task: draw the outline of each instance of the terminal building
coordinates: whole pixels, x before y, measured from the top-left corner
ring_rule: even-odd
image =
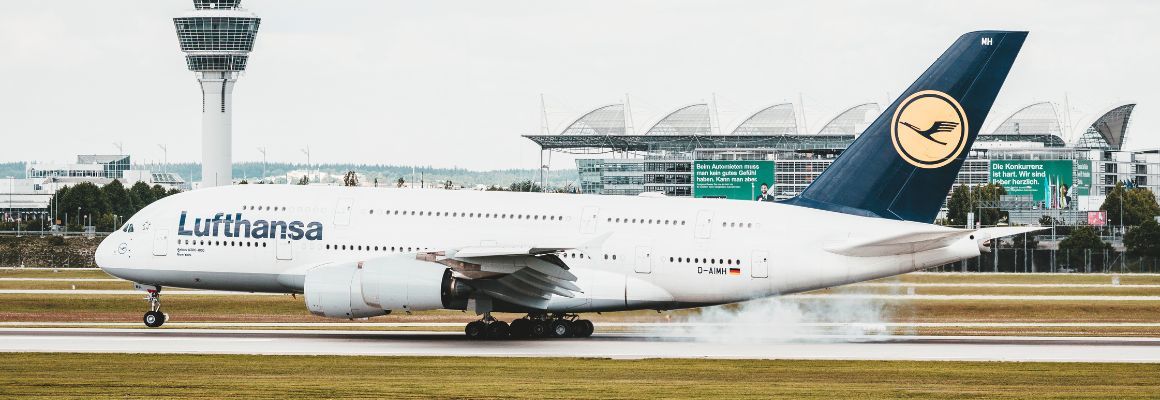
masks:
[[[167,189],[189,190],[190,185],[176,173],[154,171],[133,165],[129,155],[78,155],[76,163],[51,163],[29,162],[25,164],[25,174],[24,178],[10,177],[0,184],[0,210],[9,216],[21,213],[42,213],[46,211],[54,194],[59,188],[86,182],[101,186],[118,179],[127,189],[140,181],[150,186],[159,185]]]
[[[629,131],[624,104],[605,105],[580,116],[556,134],[524,135],[546,151],[596,156],[576,159],[581,193],[611,195],[637,195],[648,192],[660,192],[670,196],[756,198],[761,184],[767,182],[775,199],[786,199],[801,193],[883,110],[875,103],[856,104],[832,117],[818,131],[806,132],[800,127],[793,103],[783,103],[762,108],[729,129],[713,129],[711,108],[707,103],[683,106],[661,118],[642,134]],[[1012,196],[1003,204],[1014,223],[1033,223],[1046,214],[1071,223],[1085,223],[1088,211],[1099,209],[1107,193],[1118,183],[1148,188],[1160,194],[1160,150],[1123,150],[1135,104],[1118,104],[1083,126],[1072,141],[1053,103],[1041,102],[1019,109],[990,130],[981,132],[960,172],[956,185],[978,186],[993,182],[1002,184]],[[697,171],[741,166],[754,162],[772,167],[749,166],[754,171],[768,171],[768,175],[757,175],[734,188],[735,196],[721,196]]]

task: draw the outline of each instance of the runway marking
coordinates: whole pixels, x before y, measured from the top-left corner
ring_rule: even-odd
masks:
[[[917,294],[865,294],[836,293],[832,294],[799,294],[783,296],[790,299],[833,299],[837,298],[879,300],[1011,300],[1034,301],[1160,301],[1160,296],[1121,296],[1099,295],[939,295]]]
[[[632,359],[655,358],[919,360],[974,361],[1121,362],[1160,363],[1160,338],[1054,337],[961,336],[900,336],[860,337],[816,335],[790,340],[704,341],[676,335],[660,336],[642,333],[600,334],[589,339],[470,341],[458,333],[426,332],[290,331],[269,330],[111,329],[9,329],[0,330],[0,352],[106,352],[168,354],[281,354],[326,355],[540,357],[602,357]]]
[[[0,291],[0,294],[29,294],[52,295],[144,295],[146,292],[134,290],[115,290],[81,289],[74,290],[66,289],[5,289]],[[247,292],[219,291],[203,290],[163,290],[163,296],[180,295],[233,296],[289,296],[289,293],[269,293]]]
[[[892,283],[870,282],[858,283],[835,287],[835,288],[850,287],[962,287],[985,288],[1130,288],[1134,289],[1147,288],[1160,288],[1160,284],[1069,284],[1065,283],[1057,284],[1033,284],[1011,283],[918,283],[896,282]]]
[[[62,282],[60,281],[69,282],[119,282],[132,283],[129,281],[113,278],[12,278],[0,278],[0,281],[30,281],[53,282]]]
[[[829,293],[825,294],[798,294],[782,296],[787,299],[849,299],[872,300],[1006,300],[1029,301],[1160,301],[1160,296],[1135,296],[1087,295],[940,295],[918,294],[866,294],[844,293]],[[0,294],[76,295],[142,295],[143,292],[132,290],[107,290],[9,289],[0,290]],[[283,296],[290,294],[282,293],[266,293],[194,290],[164,291],[164,295],[201,296]]]
[[[1160,322],[973,322],[828,322],[798,323],[794,326],[811,327],[889,327],[894,328],[945,327],[993,328],[1046,327],[1160,327]],[[165,327],[202,328],[254,327],[294,327],[315,328],[338,327],[418,328],[462,327],[464,323],[454,322],[284,322],[167,322]],[[708,326],[728,326],[747,327],[784,326],[777,324],[755,323],[744,323],[632,322],[594,322],[599,327],[634,328],[682,328]],[[45,322],[41,321],[15,322],[0,322],[0,327],[19,327],[36,326],[57,327],[80,326],[107,327],[137,327],[143,325],[139,322],[92,322],[78,321],[74,322],[60,321]]]

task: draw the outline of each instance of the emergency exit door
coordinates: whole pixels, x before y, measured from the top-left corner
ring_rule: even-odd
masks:
[[[153,249],[153,256],[166,256],[168,251],[168,235],[169,233],[168,229],[157,229],[154,234]]]
[[[756,251],[752,253],[751,268],[751,277],[758,278],[767,278],[769,275],[769,266],[768,253],[764,251]]]
[[[351,198],[339,198],[336,204],[334,218],[334,222],[336,226],[345,226],[349,225],[352,211],[353,201]]]
[[[652,265],[651,248],[647,247],[637,247],[634,268],[635,272],[648,274],[652,272]]]
[[[293,245],[292,240],[287,238],[283,238],[276,241],[275,248],[276,246],[276,258],[279,260],[293,260]]]

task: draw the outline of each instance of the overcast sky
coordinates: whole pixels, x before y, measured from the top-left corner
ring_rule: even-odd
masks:
[[[300,148],[311,146],[314,161],[456,166],[474,169],[536,168],[539,148],[519,135],[541,131],[540,93],[544,97],[553,134],[584,111],[631,97],[636,130],[643,132],[656,119],[682,105],[717,98],[721,124],[727,129],[749,113],[776,102],[803,100],[808,129],[814,130],[843,108],[869,101],[885,103],[907,86],[961,33],[982,28],[1032,31],[987,122],[988,129],[1017,109],[1039,100],[1070,104],[1070,121],[1078,127],[1120,101],[1138,101],[1126,148],[1160,147],[1160,78],[1160,1],[791,1],[313,1],[245,0],[242,5],[263,18],[248,70],[234,90],[234,161],[260,160],[259,145],[268,147],[270,160],[304,162]],[[114,153],[119,141],[138,163],[162,159],[158,144],[168,145],[170,161],[196,161],[200,156],[200,95],[193,74],[186,69],[170,19],[193,7],[191,1],[4,1],[0,18],[0,108],[1,160],[71,161],[77,153]],[[568,157],[553,157],[553,169],[575,168]]]

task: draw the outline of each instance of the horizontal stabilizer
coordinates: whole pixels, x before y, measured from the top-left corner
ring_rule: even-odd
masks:
[[[1047,229],[1042,227],[997,227],[977,229],[965,229],[947,228],[932,226],[932,230],[924,231],[910,232],[869,239],[861,239],[826,247],[826,251],[837,254],[855,257],[877,257],[916,253],[945,247],[965,238],[980,241]]]

